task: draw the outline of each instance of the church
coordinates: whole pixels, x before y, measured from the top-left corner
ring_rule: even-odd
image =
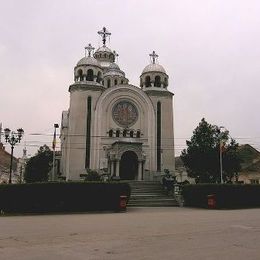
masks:
[[[107,46],[107,39],[111,34],[105,27],[97,33],[102,37],[103,45],[94,52],[94,48],[89,44],[85,49],[85,56],[79,60],[74,69],[74,83],[69,86],[70,100],[69,110],[62,112],[61,133],[61,176],[67,180],[79,180],[81,175],[86,173],[88,169],[94,170],[101,174],[105,173],[116,178],[126,180],[158,180],[163,172],[167,169],[173,174],[175,169],[174,154],[173,107],[173,94],[168,89],[169,82],[167,72],[158,62],[158,56],[154,51],[150,54],[151,62],[142,71],[140,75],[140,86],[131,85],[125,74],[116,63],[116,58],[118,54]]]

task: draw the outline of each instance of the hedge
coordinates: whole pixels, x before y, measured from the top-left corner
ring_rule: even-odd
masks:
[[[239,184],[198,184],[194,185],[187,185],[183,186],[182,190],[182,194],[184,199],[184,206],[202,207],[206,208],[208,205],[207,196],[214,194],[216,198],[216,208],[241,208],[260,207],[260,185],[255,185],[247,184],[243,185]]]
[[[37,213],[60,212],[83,212],[88,211],[119,210],[119,201],[120,195],[126,195],[129,199],[130,195],[130,186],[126,183],[118,183],[109,182],[111,183],[97,182],[54,182],[52,183],[15,184],[6,184],[0,185],[0,211],[6,213]]]

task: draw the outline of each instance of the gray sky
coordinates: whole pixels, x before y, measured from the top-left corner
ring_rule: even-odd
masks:
[[[149,62],[149,53],[154,50],[159,54],[159,63],[164,66],[169,76],[170,89],[175,95],[175,103],[174,107],[175,121],[176,155],[185,147],[185,140],[190,138],[194,129],[203,116],[209,123],[225,126],[239,143],[248,143],[260,150],[259,93],[260,95],[260,2],[256,0],[178,0],[160,1],[114,0],[108,1],[50,0],[38,1],[0,0],[1,7],[0,22],[0,120],[4,127],[15,129],[22,127],[26,133],[25,140],[30,154],[34,154],[39,147],[45,143],[51,145],[54,122],[60,123],[62,110],[68,109],[69,103],[68,87],[73,81],[73,69],[79,59],[84,56],[84,46],[89,43],[97,47],[102,44],[97,32],[105,25],[112,34],[108,46],[119,53],[119,64],[132,84],[138,85],[141,71]],[[23,143],[14,149],[16,156],[20,156]],[[41,133],[37,137],[31,133]]]

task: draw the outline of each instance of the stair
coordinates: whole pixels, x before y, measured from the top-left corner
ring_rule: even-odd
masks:
[[[177,202],[172,196],[168,196],[162,185],[158,182],[150,181],[130,181],[128,182],[131,188],[131,195],[127,205],[129,207],[165,207],[178,206]]]

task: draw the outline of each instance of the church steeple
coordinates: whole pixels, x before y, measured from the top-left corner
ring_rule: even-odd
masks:
[[[144,91],[149,90],[154,90],[159,91],[157,90],[163,91],[167,90],[168,84],[168,76],[164,68],[157,61],[157,60],[159,56],[154,50],[151,54],[149,54],[151,61],[151,63],[144,68],[140,77],[140,85],[141,87]]]

